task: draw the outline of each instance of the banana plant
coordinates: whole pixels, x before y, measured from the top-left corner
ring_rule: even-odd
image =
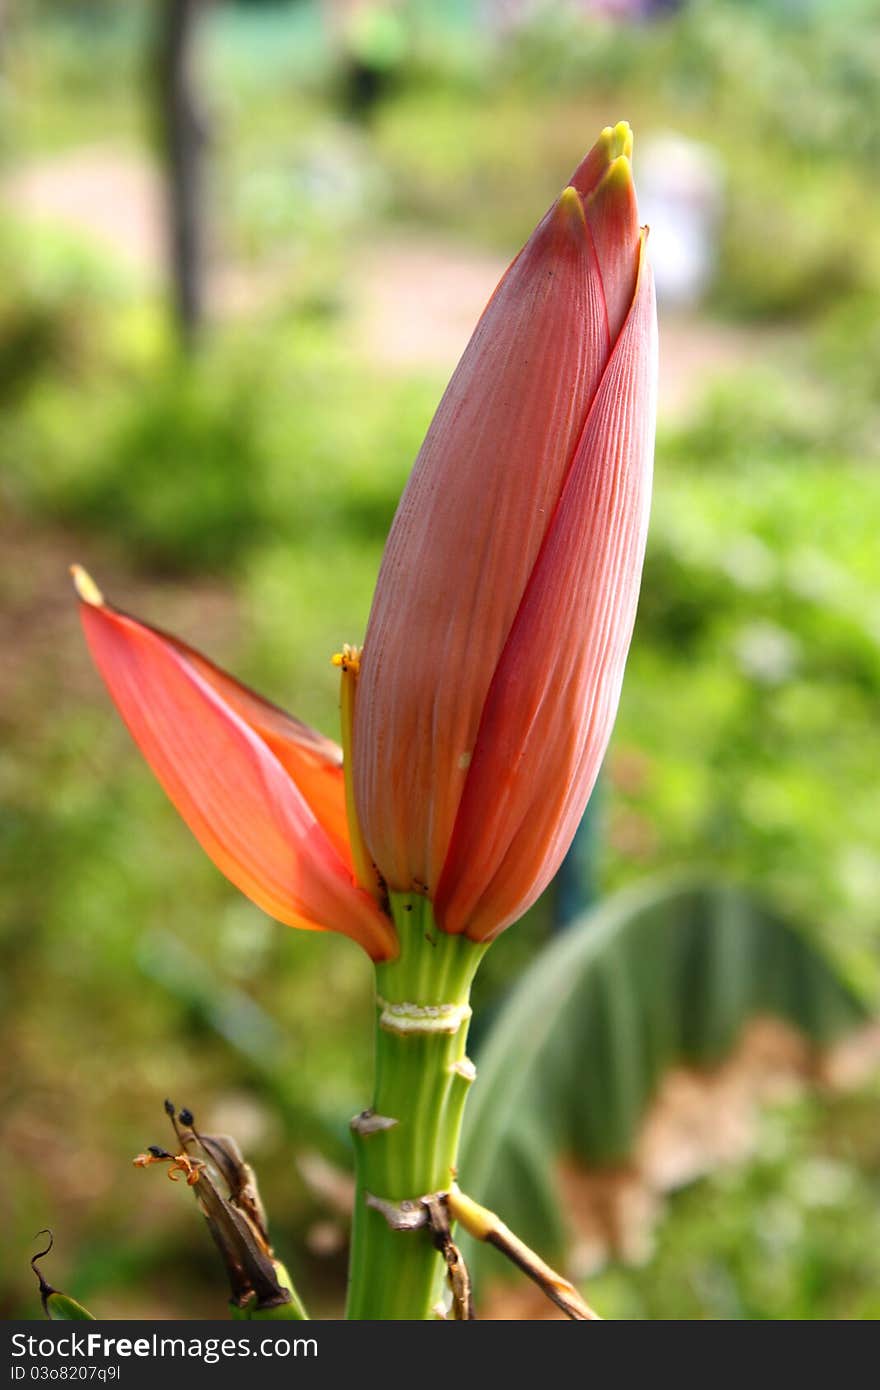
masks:
[[[114,607],[83,568],[73,567],[83,627],[92,657],[129,730],[173,804],[217,867],[269,915],[299,929],[337,931],[356,941],[376,966],[376,1076],[372,1102],[351,1124],[358,1169],[347,1316],[371,1320],[432,1318],[443,1276],[459,1268],[442,1228],[446,1210],[438,1197],[453,1188],[464,1108],[474,1075],[466,1051],[473,977],[491,941],[520,918],[553,879],[584,812],[611,734],[635,618],[647,533],[656,413],[657,340],[654,286],[632,175],[633,133],[622,121],[604,129],[496,287],[440,403],[391,526],[363,646],[344,646],[334,659],[341,672],[342,748],[253,692],[183,641]],[[400,1221],[415,1202],[430,1231],[402,1240]]]
[[[720,1056],[745,1018],[761,1007],[780,1010],[814,1037],[856,1010],[806,948],[767,915],[750,913],[724,892],[661,900],[614,927],[623,909],[611,903],[559,941],[508,1005],[488,1049],[469,1146],[459,1155],[463,1117],[476,1072],[467,1052],[472,981],[493,940],[519,920],[553,879],[583,817],[611,736],[635,620],[648,526],[656,413],[657,327],[647,230],[639,226],[629,125],[606,126],[498,284],[438,407],[391,526],[362,648],[345,644],[333,659],[340,670],[342,747],[251,690],[189,644],[109,603],[84,568],[73,567],[82,623],[92,658],[128,729],[174,806],[219,870],[267,914],[297,929],[341,932],[365,951],[375,969],[375,1081],[371,1100],[351,1123],[357,1175],[346,1315],[357,1320],[429,1320],[443,1291],[452,1317],[469,1318],[473,1305],[454,1225],[502,1250],[577,1319],[594,1317],[577,1292],[483,1203],[498,1175],[519,1173],[504,1198],[530,1192],[522,1229],[540,1250],[562,1247],[552,1184],[536,1158],[551,1139],[601,1161],[627,1153],[658,1077],[675,1059]],[[142,1163],[162,1162],[193,1186],[228,1268],[238,1310],[301,1317],[300,1301],[275,1266],[261,1222],[245,1202],[238,1160],[229,1144],[200,1136],[176,1114],[176,1151],[147,1150]],[[506,1060],[515,1042],[521,1050],[512,1073]],[[475,1190],[458,1191],[459,1172]]]

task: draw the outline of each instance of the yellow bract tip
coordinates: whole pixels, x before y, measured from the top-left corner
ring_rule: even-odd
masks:
[[[625,154],[622,154],[613,160],[606,172],[605,178],[617,176],[631,178],[632,168],[629,156]]]
[[[611,203],[623,208],[635,198],[631,164],[628,157],[621,154],[609,164],[596,186],[587,198],[587,205],[592,211],[607,206]]]
[[[99,607],[104,606],[104,595],[86,570],[78,564],[72,564],[69,569],[79,598],[84,602],[92,606]]]
[[[633,134],[628,122],[622,121],[613,126],[605,127],[601,133],[601,138],[605,147],[610,162],[621,156],[631,159],[633,150]]]
[[[576,188],[569,186],[562,191],[557,204],[557,213],[569,219],[579,228],[585,226],[585,215],[581,197]]]

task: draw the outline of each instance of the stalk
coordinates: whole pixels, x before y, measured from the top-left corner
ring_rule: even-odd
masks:
[[[470,987],[486,946],[440,932],[435,926],[430,902],[418,894],[392,895],[392,911],[402,946],[397,960],[376,966],[377,998],[374,1095],[371,1108],[352,1122],[356,1152],[357,1183],[349,1282],[347,1318],[361,1320],[429,1320],[442,1291],[443,1262],[426,1230],[394,1231],[380,1212],[367,1205],[368,1195],[396,1203],[450,1188],[454,1181],[463,1109],[475,1073],[466,1055]]]

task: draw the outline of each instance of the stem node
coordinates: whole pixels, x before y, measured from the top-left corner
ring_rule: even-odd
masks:
[[[400,953],[394,960],[377,964],[376,1077],[372,1106],[353,1123],[358,1185],[355,1209],[347,1317],[359,1320],[431,1320],[449,1258],[445,1244],[439,1252],[431,1238],[401,1239],[400,1231],[429,1227],[425,1194],[444,1194],[455,1180],[459,1137],[465,1101],[474,1070],[466,1055],[470,985],[486,946],[436,930],[430,902],[421,894],[391,894],[391,907],[400,940]]]
[[[366,1138],[372,1135],[386,1131],[395,1127],[399,1122],[396,1118],[378,1114],[371,1109],[367,1109],[354,1116],[350,1122],[350,1127],[353,1133],[361,1138]]]

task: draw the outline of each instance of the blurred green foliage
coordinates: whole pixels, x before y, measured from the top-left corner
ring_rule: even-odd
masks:
[[[670,1154],[684,1152],[688,1177],[742,1154],[728,1133],[745,1124],[742,1112],[732,1121],[738,1098],[746,1098],[745,1113],[756,1105],[762,1083],[748,1076],[757,1036],[789,1054],[789,1080],[817,1074],[836,1048],[861,1035],[870,1018],[864,1006],[802,932],[780,918],[751,894],[729,885],[680,875],[652,880],[613,895],[575,920],[525,968],[508,994],[478,1054],[480,1085],[470,1103],[460,1162],[470,1193],[499,1213],[518,1235],[557,1265],[570,1264],[573,1250],[592,1237],[591,1269],[610,1254],[650,1249],[646,1231],[626,1232],[625,1205],[656,1200],[657,1192],[682,1184],[682,1170],[670,1181]],[[713,1079],[701,1096],[704,1123],[671,1139],[668,1130],[662,1161],[639,1143],[653,1110],[675,1115],[678,1103],[669,1079],[685,1066]],[[605,1222],[577,1195],[576,1174],[605,1173],[609,1178]],[[478,1293],[496,1255],[468,1240],[464,1252]],[[712,1083],[722,1098],[711,1101]]]
[[[419,6],[408,60],[365,131],[340,117],[332,56],[312,5],[216,7],[205,42],[212,117],[211,211],[222,252],[270,278],[251,305],[213,325],[202,355],[178,358],[157,288],[124,260],[51,227],[8,218],[0,239],[0,502],[4,545],[0,571],[8,665],[2,680],[0,867],[2,877],[3,1225],[0,1309],[7,1317],[36,1311],[27,1263],[32,1231],[54,1225],[53,1280],[103,1315],[162,1316],[219,1312],[223,1285],[186,1194],[127,1164],[144,1143],[164,1141],[164,1094],[233,1129],[258,1168],[280,1248],[317,1309],[337,1307],[344,1259],[315,1235],[316,1204],[294,1172],[290,1154],[312,1148],[347,1162],[346,1120],[367,1098],[370,972],[349,942],[283,930],[238,898],[200,854],[133,753],[86,660],[66,586],[65,564],[84,561],[117,602],[178,633],[299,714],[334,734],[336,690],[328,653],[362,635],[385,530],[443,382],[438,370],[394,371],[369,357],[351,330],[348,275],[351,251],[402,230],[512,253],[601,124],[625,114],[641,136],[672,126],[710,141],[725,163],[727,209],[711,311],[746,322],[751,359],[660,432],[655,510],[639,621],[606,781],[602,882],[615,887],[658,867],[693,865],[734,872],[803,920],[863,994],[878,997],[880,850],[876,812],[880,631],[877,621],[878,189],[864,171],[877,161],[877,32],[865,6],[815,6],[795,24],[784,6],[690,3],[668,18],[624,29],[553,7],[509,34],[473,30],[466,7]],[[610,1316],[865,1317],[872,1271],[861,1243],[880,1175],[867,1095],[802,1101],[766,1119],[755,1163],[678,1194],[650,1264],[604,1274],[590,1295]],[[5,172],[107,138],[139,153],[151,146],[142,7],[82,7],[62,21],[50,5],[19,16],[4,53]],[[480,999],[489,1009],[545,930],[538,913],[489,954]]]
[[[590,1283],[590,1296],[609,1318],[652,1319],[876,1319],[878,1315],[876,1241],[877,1185],[880,1167],[876,1125],[877,1087],[860,1095],[825,1100],[819,1109],[815,1102],[789,1101],[760,1123],[755,1158],[750,1164],[733,1166],[676,1193],[658,1233],[656,1250],[641,1266],[607,1270]]]

